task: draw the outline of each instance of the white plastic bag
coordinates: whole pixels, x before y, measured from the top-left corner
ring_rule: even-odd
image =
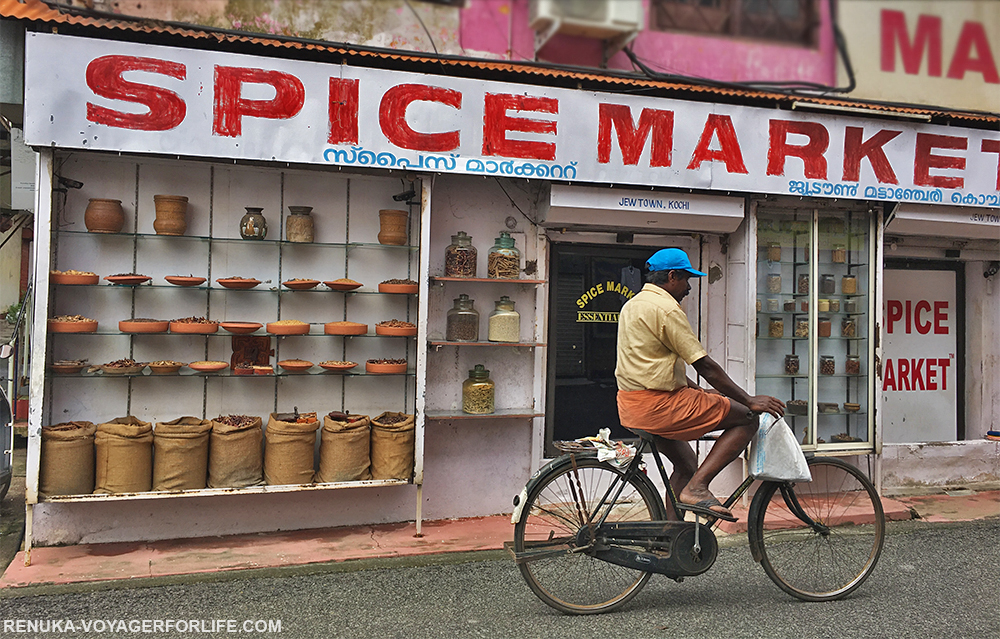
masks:
[[[783,418],[776,419],[768,413],[761,413],[758,430],[751,442],[749,462],[749,474],[756,479],[767,480],[803,482],[813,481],[804,455],[790,428]]]

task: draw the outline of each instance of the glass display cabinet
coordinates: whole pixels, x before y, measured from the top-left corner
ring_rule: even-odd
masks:
[[[867,210],[790,209],[761,209],[757,210],[756,314],[757,318],[756,360],[756,393],[772,395],[786,402],[786,420],[805,449],[829,451],[871,451],[874,443],[874,345],[869,337],[874,334],[875,215]]]

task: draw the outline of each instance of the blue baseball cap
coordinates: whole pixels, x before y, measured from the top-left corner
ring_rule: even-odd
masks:
[[[650,272],[657,271],[680,270],[686,271],[694,277],[701,277],[706,275],[706,273],[693,269],[690,260],[683,250],[676,248],[669,248],[659,250],[648,259],[646,263],[646,267]]]

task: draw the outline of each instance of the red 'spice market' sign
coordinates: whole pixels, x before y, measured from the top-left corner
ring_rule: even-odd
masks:
[[[1000,133],[950,127],[543,87],[29,32],[26,43],[25,141],[35,146],[334,165],[615,184],[1000,207]]]

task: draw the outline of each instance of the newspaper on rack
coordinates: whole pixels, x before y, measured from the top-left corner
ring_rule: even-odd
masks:
[[[636,454],[636,449],[634,445],[624,443],[620,441],[616,442],[610,439],[610,428],[604,428],[599,430],[598,436],[586,437],[574,440],[581,443],[590,443],[596,450],[599,461],[607,461],[619,468],[625,466],[633,459]]]

